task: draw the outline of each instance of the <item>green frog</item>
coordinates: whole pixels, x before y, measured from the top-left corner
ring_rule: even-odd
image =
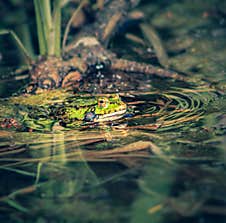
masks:
[[[61,126],[67,128],[72,128],[93,123],[108,122],[122,118],[126,112],[127,106],[117,94],[110,94],[99,96],[76,95],[71,92],[60,89],[51,90],[51,91],[35,95],[24,95],[7,98],[1,100],[0,115],[0,124],[1,128],[7,128],[26,129],[32,131],[34,130],[39,131],[51,131],[54,126]]]

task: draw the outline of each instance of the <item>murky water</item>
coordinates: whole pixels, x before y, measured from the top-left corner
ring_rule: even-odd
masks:
[[[143,2],[140,7],[162,37],[164,46],[169,54],[169,62],[175,69],[188,75],[191,83],[153,78],[142,81],[132,89],[119,93],[135,115],[116,122],[111,126],[78,129],[45,133],[39,132],[21,132],[0,130],[0,222],[140,222],[226,222],[225,146],[226,140],[226,109],[225,86],[226,15],[224,1],[186,1],[175,1]],[[157,63],[151,49],[125,38],[123,48],[115,38],[112,49],[124,57],[150,63]],[[9,74],[8,80],[1,80],[1,96],[7,96],[17,91],[27,80],[13,82]],[[14,64],[5,60],[3,52],[1,73],[7,74]]]

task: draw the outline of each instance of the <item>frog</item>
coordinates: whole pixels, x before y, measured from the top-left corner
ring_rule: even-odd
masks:
[[[125,102],[123,102],[118,94],[105,94],[99,95],[75,94],[69,91],[61,89],[56,89],[48,92],[48,94],[44,93],[33,95],[26,95],[16,96],[5,99],[1,99],[0,118],[0,127],[4,129],[6,128],[10,128],[33,131],[52,131],[55,125],[63,128],[68,129],[79,127],[83,125],[87,125],[111,122],[121,118],[126,114],[127,106]]]

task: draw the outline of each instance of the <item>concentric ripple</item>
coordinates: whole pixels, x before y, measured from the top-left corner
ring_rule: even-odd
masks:
[[[152,130],[165,131],[170,130],[181,127],[186,127],[184,123],[188,122],[193,125],[196,121],[200,120],[203,116],[207,107],[211,101],[213,101],[218,97],[218,93],[213,89],[206,87],[198,87],[200,88],[193,89],[175,88],[168,91],[162,92],[149,92],[148,94],[140,96],[139,99],[140,100],[144,99],[142,105],[138,104],[137,108],[140,109],[141,114],[134,118],[142,118],[143,121],[146,116],[148,121],[141,125],[138,120],[137,125],[135,128],[142,129],[148,129]],[[151,118],[153,119],[148,119],[148,117]]]

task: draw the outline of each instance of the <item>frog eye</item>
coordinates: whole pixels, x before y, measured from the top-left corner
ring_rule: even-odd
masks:
[[[102,98],[98,99],[98,106],[101,108],[106,108],[108,105],[108,99],[106,98]]]

